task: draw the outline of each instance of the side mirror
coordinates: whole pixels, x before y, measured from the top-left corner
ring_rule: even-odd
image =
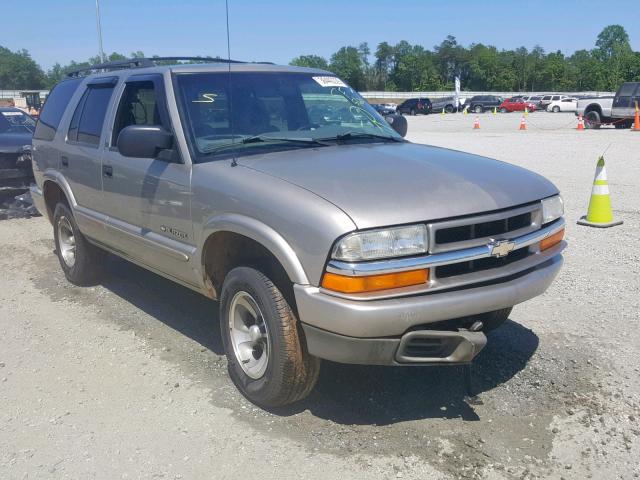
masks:
[[[127,157],[148,158],[156,158],[161,150],[171,149],[173,146],[173,135],[160,126],[138,125],[133,125],[125,127],[119,134],[117,141],[117,148],[122,155]]]
[[[397,133],[404,137],[406,136],[408,128],[408,124],[406,118],[401,115],[390,115],[385,117],[385,119]]]

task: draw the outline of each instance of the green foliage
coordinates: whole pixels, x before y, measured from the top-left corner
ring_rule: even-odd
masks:
[[[524,47],[513,50],[499,50],[493,46],[481,44],[472,44],[467,48],[459,44],[454,36],[448,36],[431,51],[403,40],[394,45],[384,42],[379,43],[373,55],[373,63],[368,59],[371,55],[369,45],[363,42],[359,47],[343,47],[332,56],[328,68],[359,90],[415,91],[436,90],[453,90],[455,77],[460,76],[463,89],[477,91],[584,91],[588,90],[614,91],[625,81],[640,80],[640,52],[632,52],[626,31],[619,25],[611,25],[603,29],[597,38],[594,49],[576,51],[572,56],[565,56],[561,51],[546,53],[539,45],[530,50]],[[292,60],[293,65],[318,66],[314,61],[323,59],[312,54]]]
[[[39,89],[45,87],[44,74],[42,70],[30,56],[25,49],[13,52],[6,48],[0,46],[0,89],[8,90],[21,89]]]
[[[328,69],[328,63],[326,59],[322,57],[315,55],[303,55],[293,59],[290,63],[290,65],[296,66],[313,68],[322,69]]]
[[[415,91],[442,90],[453,90],[455,77],[460,76],[463,89],[477,91],[614,91],[625,81],[640,80],[640,53],[632,50],[627,32],[621,25],[608,25],[597,37],[594,48],[590,50],[582,49],[567,57],[560,51],[546,53],[539,45],[530,50],[524,47],[513,50],[499,50],[495,47],[479,43],[464,47],[451,35],[430,50],[403,40],[394,45],[384,42],[379,43],[374,52],[365,41],[357,46],[344,46],[332,55],[329,62],[323,57],[315,55],[302,55],[293,59],[289,64],[333,71],[357,90]],[[27,89],[50,88],[65,77],[68,72],[102,62],[98,55],[80,63],[73,61],[66,65],[55,63],[45,74],[25,50],[13,52],[0,46],[0,89]],[[124,55],[113,51],[105,60],[110,61],[126,59]],[[142,51],[131,52],[129,59],[145,57]]]

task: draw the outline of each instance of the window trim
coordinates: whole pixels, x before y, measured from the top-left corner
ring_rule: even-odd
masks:
[[[115,126],[119,111],[128,85],[133,83],[148,82],[152,82],[156,93],[156,97],[158,112],[161,122],[161,126],[173,135],[174,139],[174,148],[170,151],[174,152],[170,159],[159,156],[155,160],[165,161],[168,163],[185,163],[181,155],[176,132],[174,128],[171,119],[163,74],[159,73],[135,73],[126,77],[119,91],[119,98],[114,104],[114,110],[110,119],[109,142],[107,149],[121,155],[117,147],[117,138],[114,139]]]

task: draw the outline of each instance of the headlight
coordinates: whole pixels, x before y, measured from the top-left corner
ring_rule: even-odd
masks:
[[[564,212],[564,208],[563,201],[560,195],[556,195],[556,196],[548,198],[542,200],[542,217],[543,215],[542,223],[546,224],[555,220],[563,216]]]
[[[353,233],[346,236],[339,241],[334,248],[332,254],[332,259],[347,261],[361,261],[420,254],[426,253],[428,248],[428,241],[426,225],[416,225],[386,229],[379,229]]]

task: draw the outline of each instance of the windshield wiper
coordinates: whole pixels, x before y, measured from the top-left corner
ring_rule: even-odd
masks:
[[[320,139],[323,140],[330,140],[334,139],[339,141],[344,140],[364,138],[379,139],[396,142],[405,142],[405,140],[401,138],[393,137],[395,136],[377,134],[364,132],[351,131],[340,134],[338,134],[334,137]]]
[[[239,141],[225,144],[204,149],[202,153],[214,153],[225,149],[244,144],[259,143],[277,142],[296,143],[306,145],[311,145],[328,146],[331,145],[321,140],[310,138],[277,137],[274,137],[266,135],[256,135],[254,136],[246,137]]]

